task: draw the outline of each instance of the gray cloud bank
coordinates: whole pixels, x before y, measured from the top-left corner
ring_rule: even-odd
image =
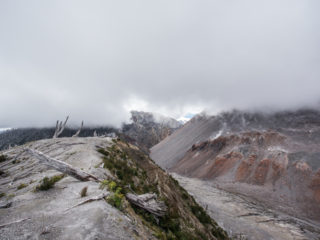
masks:
[[[232,108],[249,109],[281,109],[305,106],[318,106],[320,97],[320,5],[318,0],[271,0],[267,1],[257,0],[218,0],[175,0],[153,1],[147,0],[95,1],[22,1],[2,0],[0,7],[0,127],[35,126],[53,125],[56,119],[62,119],[69,113],[75,124],[83,119],[89,124],[112,124],[117,125],[128,118],[128,109],[135,108],[160,112],[176,117],[184,113],[204,108],[213,112]]]

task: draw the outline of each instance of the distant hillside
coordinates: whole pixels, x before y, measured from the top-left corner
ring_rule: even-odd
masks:
[[[177,128],[181,127],[181,123],[174,119],[157,114],[149,113],[145,112],[131,111],[132,117],[132,123],[128,124],[124,124],[122,128],[122,132],[125,136],[123,137],[128,141],[140,147],[145,153],[149,153],[149,149],[173,133]]]
[[[21,145],[31,141],[33,141],[52,138],[54,134],[55,128],[21,128],[8,130],[0,133],[0,150],[6,149],[10,146]],[[93,136],[95,130],[98,135],[102,135],[114,132],[117,133],[118,131],[117,129],[110,127],[102,127],[92,128],[84,127],[80,133],[80,137],[86,137]],[[76,133],[77,129],[66,128],[61,135],[61,137],[70,137]]]
[[[123,124],[122,129],[117,129],[109,126],[93,127],[84,127],[79,136],[82,137],[86,137],[93,136],[96,130],[97,135],[104,135],[114,133],[120,136],[127,141],[140,147],[145,153],[149,153],[149,148],[158,143],[182,125],[179,122],[172,118],[165,117],[158,114],[143,112],[132,111],[132,122],[128,124]],[[55,129],[53,128],[21,128],[8,130],[0,133],[0,150],[6,149],[10,146],[21,145],[27,142],[51,138],[54,134]],[[78,130],[67,127],[59,137],[71,137]]]
[[[279,209],[287,211],[294,215],[310,218],[320,221],[320,111],[312,110],[302,110],[294,112],[282,112],[270,114],[240,112],[235,111],[213,116],[198,115],[170,136],[151,149],[151,157],[161,166],[170,170],[186,176],[212,180],[219,183],[220,187],[256,198]]]

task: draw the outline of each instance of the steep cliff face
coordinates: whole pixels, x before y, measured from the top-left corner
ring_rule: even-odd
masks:
[[[233,191],[251,196],[295,215],[314,219],[320,221],[319,183],[320,169],[320,112],[303,110],[296,112],[286,112],[266,115],[235,112],[222,114],[214,117],[200,116],[193,119],[167,139],[152,148],[151,156],[158,164],[180,174],[187,176],[213,180],[218,183],[220,187]],[[176,152],[172,147],[174,144],[178,145]]]

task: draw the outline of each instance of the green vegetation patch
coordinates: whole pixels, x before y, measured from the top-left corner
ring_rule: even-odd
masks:
[[[167,214],[162,217],[156,217],[150,213],[136,206],[129,204],[128,206],[132,208],[137,215],[140,216],[143,222],[146,226],[154,231],[154,236],[162,240],[177,239],[185,240],[212,239],[215,237],[218,239],[229,239],[225,231],[218,226],[210,217],[201,206],[197,204],[193,197],[188,194],[186,190],[182,188],[176,180],[166,173],[159,167],[147,156],[138,149],[123,142],[118,140],[111,146],[105,149],[99,148],[97,151],[103,155],[103,167],[109,170],[115,178],[111,181],[105,180],[101,182],[100,189],[108,188],[111,193],[107,198],[108,203],[121,210],[126,211],[123,206],[124,197],[126,193],[131,192],[137,194],[152,193],[156,193],[159,200],[163,200],[168,208]]]
[[[119,209],[120,210],[122,210],[122,205],[124,197],[124,195],[121,187],[119,187],[115,181],[113,181],[103,180],[100,185],[100,189],[103,189],[107,187],[108,189],[111,193],[106,199],[109,204]]]
[[[22,189],[28,186],[27,184],[22,183],[17,187],[17,191],[18,190]]]
[[[9,159],[8,158],[6,155],[0,155],[0,163],[5,161]]]
[[[61,180],[64,176],[63,174],[59,174],[61,175],[56,175],[50,178],[46,177],[44,177],[41,181],[41,182],[38,186],[37,185],[35,190],[38,191],[46,191],[54,187],[55,183]]]
[[[147,175],[146,171],[140,168],[139,167],[132,158],[129,157],[127,153],[126,153],[115,144],[105,149],[98,149],[98,152],[104,155],[103,160],[103,167],[107,169],[114,175],[117,177],[117,185],[122,188],[122,194],[126,194],[128,192],[133,192],[137,194],[142,194],[151,192],[158,193],[157,185],[149,182],[147,179]]]

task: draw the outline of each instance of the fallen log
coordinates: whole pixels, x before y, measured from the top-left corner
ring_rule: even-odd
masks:
[[[153,193],[153,194],[150,193],[139,195],[128,193],[126,195],[127,200],[134,205],[135,205],[145,210],[158,217],[161,217],[165,215],[167,210],[167,207],[163,201],[157,201],[156,198],[156,194]]]
[[[99,182],[101,181],[96,177],[88,173],[81,170],[75,168],[69,164],[52,158],[46,155],[39,151],[28,148],[27,147],[26,151],[36,158],[42,163],[48,166],[57,170],[58,171],[71,176],[81,181],[89,181],[91,180]]]
[[[88,203],[93,201],[97,201],[102,199],[108,196],[109,194],[109,192],[105,193],[104,193],[100,195],[93,197],[92,197],[77,204],[65,210],[65,211],[69,211],[69,210],[81,205],[84,205],[82,204]]]
[[[26,219],[22,219],[12,222],[0,225],[0,228],[3,228],[10,225],[22,222],[24,221],[31,220],[31,218],[24,218]]]

